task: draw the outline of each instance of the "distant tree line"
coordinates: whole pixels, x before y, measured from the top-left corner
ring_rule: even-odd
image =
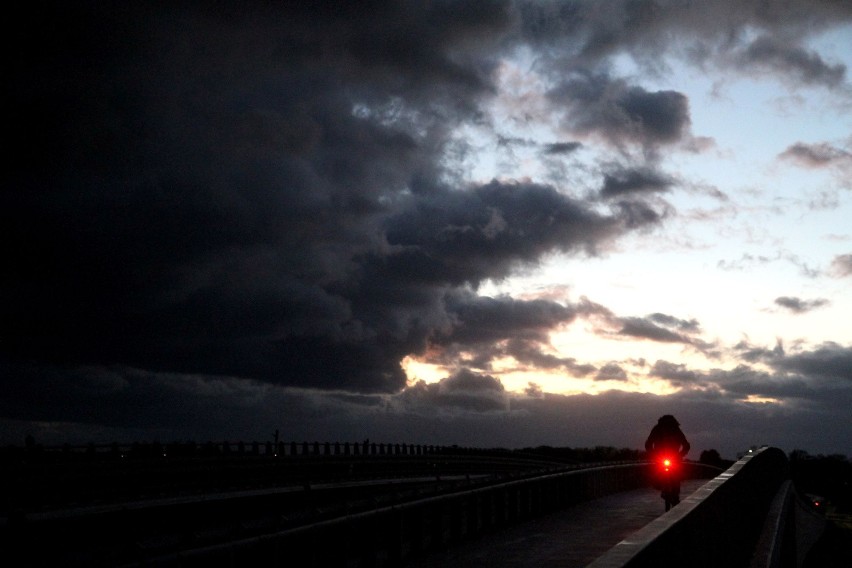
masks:
[[[514,450],[514,453],[535,455],[537,457],[545,457],[558,461],[580,463],[622,461],[633,461],[641,459],[643,453],[638,450],[626,448],[619,448],[608,446],[582,447],[578,448],[568,447],[537,446]]]
[[[713,449],[701,451],[699,459],[699,463],[705,464],[726,469],[735,463],[733,460],[727,460],[722,458],[717,450]]]

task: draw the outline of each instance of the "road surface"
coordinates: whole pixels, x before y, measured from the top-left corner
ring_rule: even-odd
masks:
[[[412,568],[443,568],[456,566],[470,568],[485,566],[492,568],[561,568],[584,567],[629,535],[664,513],[664,505],[657,489],[645,488],[619,493],[590,501],[486,535],[476,540],[409,561],[406,566]],[[685,498],[709,480],[689,480],[682,483],[681,500]]]

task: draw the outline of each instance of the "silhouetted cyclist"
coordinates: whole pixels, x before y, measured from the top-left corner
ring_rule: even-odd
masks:
[[[666,479],[671,483],[667,483],[663,479],[661,496],[666,502],[666,511],[669,507],[679,503],[681,470],[679,461],[688,453],[691,446],[680,428],[679,422],[671,415],[664,415],[658,419],[658,423],[653,428],[645,443],[645,448],[649,457],[655,464],[665,459],[671,460],[672,463],[665,466]]]

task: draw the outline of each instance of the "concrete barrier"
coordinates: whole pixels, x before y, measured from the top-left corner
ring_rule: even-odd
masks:
[[[807,554],[825,530],[826,523],[825,518],[813,511],[809,503],[800,497],[790,480],[786,480],[779,488],[770,507],[751,563],[749,568],[790,568],[803,566]]]
[[[588,568],[613,568],[646,566],[663,567],[724,567],[749,566],[756,544],[760,537],[770,505],[788,474],[786,455],[778,448],[762,448],[748,454],[722,474],[706,484],[668,513],[656,519],[614,547],[591,564]]]

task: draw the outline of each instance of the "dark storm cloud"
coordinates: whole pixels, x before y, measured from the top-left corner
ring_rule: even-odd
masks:
[[[641,201],[625,200],[616,201],[613,206],[620,212],[620,217],[627,227],[634,229],[646,229],[660,223],[671,214],[672,208],[666,204],[656,208],[650,204]]]
[[[668,381],[675,386],[686,386],[693,385],[699,382],[702,376],[698,373],[690,370],[683,364],[674,363],[662,360],[657,360],[648,374]]]
[[[742,397],[762,397],[780,399],[813,399],[818,392],[810,386],[807,381],[800,377],[790,377],[782,375],[776,375],[756,370],[746,365],[740,365],[734,369],[727,371],[716,370],[708,374],[707,380],[716,384],[733,396]]]
[[[603,185],[600,191],[602,197],[606,198],[630,194],[637,194],[661,192],[667,191],[675,181],[665,175],[647,168],[622,168],[611,172],[605,173]]]
[[[527,364],[539,369],[561,369],[575,377],[585,377],[596,370],[595,366],[587,363],[579,363],[575,357],[560,357],[543,351],[544,343],[519,339],[511,339],[501,353],[512,357],[521,364]]]
[[[621,366],[616,363],[607,363],[601,367],[595,377],[595,381],[626,381],[628,377],[626,372]]]
[[[783,29],[791,43],[786,52],[764,53],[764,62],[793,57],[792,77],[825,82],[833,67],[801,47],[801,39],[820,22],[842,21],[849,11],[841,5],[785,3],[718,11],[716,20],[678,3],[349,2],[222,5],[79,2],[29,5],[7,20],[8,63],[4,83],[9,146],[0,199],[4,269],[0,275],[0,407],[6,423],[37,425],[45,435],[102,434],[188,439],[268,437],[271,423],[295,437],[341,438],[341,433],[434,443],[513,444],[536,440],[583,443],[583,429],[598,428],[592,444],[621,440],[624,428],[606,418],[616,414],[638,420],[662,413],[668,401],[645,396],[543,397],[507,412],[527,419],[515,433],[501,422],[512,399],[497,378],[464,368],[435,385],[407,384],[399,362],[408,354],[422,355],[430,346],[468,351],[484,365],[498,355],[584,377],[598,369],[574,358],[551,355],[547,331],[604,308],[479,296],[470,290],[536,264],[548,253],[593,254],[627,232],[658,226],[668,214],[640,201],[615,201],[610,209],[570,197],[575,188],[503,180],[467,188],[448,158],[456,124],[484,125],[498,57],[528,41],[553,85],[550,100],[566,112],[564,125],[621,147],[632,143],[653,151],[688,137],[689,111],[685,95],[613,76],[605,57],[625,51],[652,65],[669,37],[696,37],[691,53],[707,53],[703,61],[731,62],[745,48],[742,29]],[[618,324],[628,336],[687,343],[690,330],[657,315]],[[458,413],[459,421],[425,422],[421,408]],[[542,146],[551,157],[572,153],[578,141]],[[817,369],[815,361],[790,358],[785,364]],[[713,417],[684,399],[696,419]],[[852,264],[839,257],[835,264],[844,275]]]
[[[765,35],[757,38],[748,45],[740,56],[739,61],[747,67],[751,66],[759,68],[764,67],[781,74],[790,74],[798,82],[809,84],[820,84],[830,87],[838,86],[845,80],[846,68],[843,64],[832,65],[828,64],[816,53],[774,37]]]
[[[752,345],[749,341],[742,340],[732,348],[742,360],[752,363],[775,358],[779,356],[783,356],[785,352],[782,341],[779,339],[774,348],[770,349],[765,347]]]
[[[479,369],[490,369],[492,361],[510,356],[519,364],[537,369],[560,370],[574,377],[586,377],[598,371],[598,376],[604,379],[614,379],[616,375],[573,357],[554,354],[549,341],[549,333],[579,318],[589,318],[604,326],[597,332],[606,337],[623,336],[665,343],[682,343],[712,354],[716,346],[703,341],[696,336],[702,332],[696,319],[687,320],[656,312],[644,318],[619,317],[603,306],[584,299],[577,303],[565,305],[547,300],[520,301],[509,297],[486,298],[468,292],[455,294],[446,301],[448,318],[453,322],[444,331],[435,334],[429,341],[431,347],[426,358],[429,362],[448,366],[462,364]]]
[[[680,319],[673,323],[653,317],[641,318],[630,317],[621,319],[621,328],[618,332],[619,335],[627,336],[654,341],[666,343],[692,343],[692,340],[687,336],[677,331],[673,331],[671,327],[678,329],[684,329]],[[686,330],[691,332],[691,328],[687,327]]]
[[[773,367],[781,371],[798,373],[813,379],[841,379],[847,381],[852,381],[852,348],[843,346],[833,343],[827,343],[815,349],[787,355],[773,359],[770,363]]]
[[[715,57],[728,58],[726,65],[761,64],[780,74],[788,74],[801,80],[831,83],[843,68],[828,64],[818,55],[799,44],[809,34],[851,21],[852,9],[847,3],[830,0],[814,1],[807,0],[757,3],[725,0],[708,3],[686,3],[675,0],[609,0],[600,2],[532,0],[517,2],[521,33],[526,41],[541,49],[565,68],[591,67],[624,49],[652,72],[665,65],[662,56],[680,51],[701,63]],[[729,57],[728,52],[738,54],[738,59]]]
[[[827,305],[829,301],[825,299],[805,300],[794,297],[788,297],[787,296],[775,298],[775,304],[798,314],[805,313],[810,311]]]
[[[11,361],[46,361],[61,367],[120,365],[160,372],[248,377],[279,384],[364,391],[396,391],[406,384],[399,360],[426,348],[429,338],[441,332],[468,342],[480,331],[487,342],[489,328],[453,290],[533,265],[549,251],[589,252],[625,232],[661,221],[652,210],[617,206],[607,216],[549,186],[501,181],[467,189],[448,185],[444,161],[448,123],[479,120],[478,102],[490,94],[495,49],[513,24],[506,3],[402,5],[257,6],[249,10],[196,10],[190,6],[158,7],[142,3],[118,11],[83,3],[28,14],[27,36],[16,36],[32,50],[12,67],[6,88],[20,117],[9,134],[17,143],[4,186],[2,214],[4,259],[1,351]],[[466,316],[455,330],[453,317]]]
[[[651,148],[679,141],[687,132],[690,123],[688,101],[685,95],[674,91],[666,90],[650,92],[639,86],[631,86],[623,80],[600,74],[584,73],[568,79],[547,94],[552,102],[565,107],[565,126],[575,132],[583,134],[597,134],[618,146],[629,141]]]
[[[428,361],[448,365],[463,364],[480,369],[489,369],[492,361],[508,356],[513,358],[520,364],[542,369],[561,369],[574,376],[584,376],[594,371],[594,366],[578,362],[576,358],[554,355],[548,339],[550,332],[573,321],[578,317],[597,312],[601,309],[588,302],[565,305],[549,300],[519,300],[506,296],[486,297],[463,291],[456,291],[446,297],[445,307],[449,323],[443,330],[437,331],[430,339]]]
[[[852,381],[852,348],[829,342],[823,344],[813,349],[793,351],[786,350],[779,339],[776,346],[771,349],[752,345],[746,342],[742,342],[735,347],[739,357],[749,363],[762,363],[772,368],[783,380],[792,375],[797,375],[814,385],[828,384],[835,380]]]
[[[644,317],[625,317],[619,316],[602,306],[587,301],[587,309],[584,313],[596,319],[599,326],[596,330],[597,335],[610,338],[627,337],[666,343],[682,343],[704,352],[709,355],[714,355],[717,345],[701,340],[699,336],[702,330],[698,321],[694,319],[687,320],[661,313],[654,313]],[[645,361],[639,361],[643,366]]]
[[[544,147],[544,153],[548,155],[564,155],[573,153],[582,147],[582,144],[578,142],[560,142],[548,144]]]
[[[674,329],[688,333],[696,333],[700,332],[700,323],[695,319],[686,320],[662,313],[654,313],[648,316],[648,319],[658,324]]]
[[[674,386],[681,388],[684,393],[692,392],[697,396],[715,396],[727,398],[733,401],[749,399],[770,399],[784,403],[802,404],[803,411],[808,411],[814,404],[827,405],[836,396],[848,396],[832,385],[829,379],[838,377],[842,370],[845,354],[842,349],[835,352],[829,348],[787,356],[780,344],[774,349],[752,349],[742,352],[742,363],[731,369],[691,370],[685,365],[658,360],[648,375],[669,381]],[[767,365],[773,370],[768,372],[751,364],[760,363]]]
[[[478,374],[468,369],[461,369],[456,373],[444,379],[439,383],[446,393],[463,392],[504,392],[505,390],[499,379],[489,375]]]
[[[0,369],[4,378],[0,386],[0,415],[11,419],[37,422],[43,420],[93,428],[103,425],[126,430],[155,430],[187,433],[220,431],[226,436],[229,424],[236,431],[246,431],[254,413],[260,424],[273,418],[276,411],[265,407],[260,418],[258,404],[272,391],[259,382],[241,379],[158,373],[124,367],[64,367],[29,364],[1,364]]]
[[[425,169],[432,170],[436,159],[427,134],[415,141],[410,120],[389,126],[372,116],[355,116],[352,106],[364,99],[382,110],[386,101],[412,93],[427,97],[433,88],[467,102],[485,87],[476,68],[458,68],[444,54],[465,22],[440,25],[451,14],[433,13],[425,31],[435,41],[380,55],[375,47],[396,42],[394,32],[372,33],[388,14],[331,10],[326,14],[196,12],[190,9],[154,10],[142,5],[119,15],[82,6],[72,21],[51,21],[41,27],[52,42],[34,67],[20,69],[9,84],[23,115],[38,116],[42,122],[17,132],[22,157],[11,172],[3,218],[7,233],[4,244],[14,277],[4,280],[4,350],[21,358],[50,357],[58,361],[124,363],[164,370],[248,375],[288,383],[397,389],[405,381],[396,363],[384,360],[386,329],[375,329],[345,288],[357,255],[376,250],[377,217],[388,212],[383,202]],[[497,11],[471,23],[477,34],[486,32]],[[403,64],[415,67],[411,74],[401,75]],[[433,70],[424,77],[418,64]],[[323,55],[314,49],[327,42]],[[363,78],[348,75],[361,69]]]
[[[521,147],[528,147],[538,145],[535,141],[530,139],[517,137],[510,137],[498,135],[497,139],[497,143],[498,147],[512,147],[516,146]]]
[[[603,216],[592,211],[588,204],[565,196],[549,186],[526,183],[506,183],[494,182],[465,191],[439,189],[414,197],[401,213],[388,218],[386,225],[387,242],[393,247],[387,258],[389,268],[428,281],[440,281],[454,284],[475,283],[485,278],[503,277],[521,264],[536,261],[542,254],[553,250],[593,252],[599,244],[630,228],[659,223],[659,216],[649,215],[640,216],[618,208],[613,216]]]
[[[429,384],[420,381],[409,387],[398,396],[404,407],[419,413],[439,411],[483,413],[508,410],[508,395],[499,379],[492,376],[478,373],[466,368],[462,369],[436,383]]]
[[[529,397],[534,398],[543,398],[544,392],[541,386],[533,382],[529,382],[527,387],[524,390],[524,394]]]
[[[478,342],[488,343],[513,338],[523,338],[541,341],[545,339],[548,332],[557,326],[573,321],[581,309],[574,306],[566,306],[549,300],[518,300],[507,296],[493,297],[479,296],[469,292],[456,292],[447,298],[447,309],[452,315],[454,322],[450,331],[439,340],[443,342],[459,342],[467,345]]]

